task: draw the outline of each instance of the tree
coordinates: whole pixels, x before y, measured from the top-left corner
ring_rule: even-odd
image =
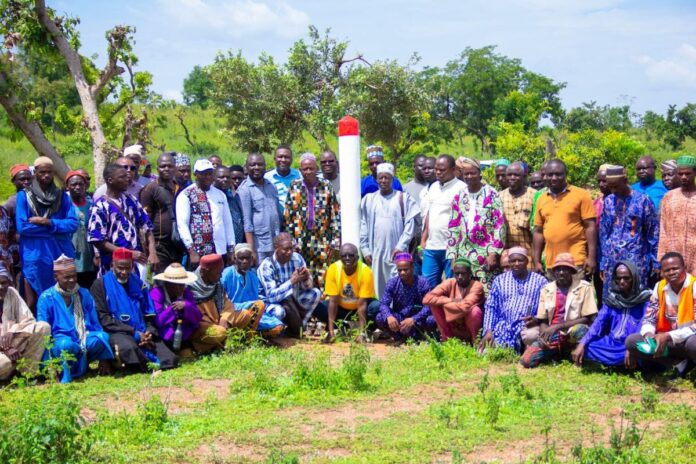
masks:
[[[581,107],[574,108],[567,112],[564,122],[564,127],[571,132],[579,132],[590,129],[600,131],[612,130],[621,131],[626,131],[632,128],[633,124],[631,119],[633,116],[629,105],[617,107],[613,107],[609,105],[600,106],[594,101],[587,103],[583,103]]]
[[[642,123],[644,128],[649,132],[655,133],[663,142],[668,144],[675,150],[681,148],[687,137],[696,138],[696,104],[692,103],[688,103],[682,108],[677,110],[676,105],[670,105],[664,117],[651,111],[645,113]]]
[[[183,82],[183,100],[186,105],[191,106],[196,105],[203,109],[207,109],[209,102],[209,97],[207,92],[211,85],[211,80],[205,69],[199,66],[195,66]]]

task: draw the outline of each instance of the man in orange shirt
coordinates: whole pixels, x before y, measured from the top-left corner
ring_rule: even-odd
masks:
[[[553,263],[559,253],[570,251],[576,266],[582,268],[585,274],[590,276],[594,273],[596,266],[597,234],[596,227],[596,213],[590,194],[586,190],[567,184],[567,168],[561,160],[555,159],[548,162],[546,170],[549,189],[539,197],[536,214],[534,220],[533,253],[534,269],[539,272],[545,272],[541,257],[544,250],[546,263]]]

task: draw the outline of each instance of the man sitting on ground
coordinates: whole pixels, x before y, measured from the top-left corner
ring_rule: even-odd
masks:
[[[284,315],[278,313],[274,314],[286,323],[287,333],[291,337],[299,338],[303,328],[311,316],[321,297],[321,290],[314,287],[313,279],[302,256],[294,251],[295,243],[292,237],[287,233],[281,233],[273,239],[275,251],[272,255],[263,260],[257,272],[261,285],[260,297],[268,304],[274,304],[281,305],[285,311]]]
[[[255,331],[263,312],[263,308],[253,306],[246,309],[237,310],[228,297],[220,281],[224,265],[223,256],[216,254],[211,254],[201,257],[199,266],[194,272],[198,280],[189,286],[202,316],[199,328],[190,339],[195,350],[199,353],[205,353],[214,349],[223,347],[227,338],[227,329],[235,328]]]
[[[523,336],[527,346],[520,362],[525,368],[533,368],[542,363],[558,357],[570,347],[574,347],[580,341],[587,331],[592,319],[598,312],[595,293],[593,285],[583,279],[573,279],[578,270],[571,253],[561,253],[556,256],[553,266],[549,268],[555,280],[547,284],[541,291],[536,319],[538,327],[529,327]]]
[[[101,373],[110,373],[110,362],[113,358],[113,353],[109,345],[109,336],[102,328],[99,322],[93,299],[89,292],[77,285],[77,273],[74,259],[62,255],[53,263],[54,277],[57,283],[40,295],[37,306],[37,319],[51,325],[52,345],[48,354],[53,358],[62,358],[62,372],[60,383],[68,383],[86,373],[90,362],[98,360]],[[64,352],[71,356],[71,360],[65,359]]]
[[[109,333],[109,342],[119,365],[132,369],[147,372],[149,363],[156,364],[161,369],[169,369],[177,366],[177,358],[164,343],[154,325],[155,310],[147,287],[139,277],[132,272],[134,266],[133,251],[123,248],[118,248],[112,254],[111,270],[92,284],[90,291],[93,297],[100,322],[105,332]]]
[[[696,297],[696,278],[687,272],[684,258],[680,253],[668,252],[661,258],[661,268],[664,278],[655,286],[639,333],[628,336],[626,340],[627,356],[626,367],[635,368],[637,358],[647,359],[663,364],[678,364],[678,370],[681,375],[685,374],[688,366],[686,360],[690,360],[692,365],[696,360],[696,326],[694,304]],[[646,344],[653,346],[649,350],[645,348]]]
[[[335,339],[335,325],[337,318],[345,320],[357,313],[360,333],[358,341],[366,341],[366,328],[368,320],[374,321],[380,309],[380,303],[375,299],[373,274],[369,266],[360,261],[358,250],[354,244],[346,243],[341,246],[340,253],[340,260],[332,264],[327,271],[324,293],[329,298],[328,307],[325,302],[317,308],[316,317],[321,321],[327,324],[327,334],[323,342],[330,343]]]
[[[376,318],[376,325],[397,341],[402,341],[406,339],[422,339],[427,334],[432,334],[437,326],[435,319],[431,313],[429,307],[425,305],[423,300],[425,296],[431,289],[429,281],[423,277],[414,275],[413,257],[407,252],[396,253],[394,260],[398,275],[388,280],[381,300],[380,311]]]
[[[438,326],[443,342],[453,336],[470,344],[474,343],[482,325],[483,317],[484,289],[480,282],[472,280],[472,274],[470,264],[465,258],[459,258],[454,262],[453,269],[454,278],[445,280],[424,297],[423,303],[429,306]]]
[[[0,263],[0,381],[8,379],[18,366],[29,373],[35,373],[37,364],[41,359],[44,352],[45,337],[51,333],[51,327],[45,322],[37,322],[30,310],[17,291],[9,285],[12,283],[12,276],[2,263]]]

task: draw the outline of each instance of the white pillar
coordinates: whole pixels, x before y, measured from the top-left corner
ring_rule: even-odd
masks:
[[[341,220],[341,244],[352,242],[359,250],[361,184],[360,161],[360,145],[359,124],[358,120],[350,116],[345,116],[339,121],[338,128],[339,137],[338,145],[340,185],[341,189],[340,196]]]

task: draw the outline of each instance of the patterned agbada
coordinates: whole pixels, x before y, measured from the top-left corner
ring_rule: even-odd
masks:
[[[598,268],[605,273],[604,286],[604,293],[606,297],[611,281],[610,277],[617,263],[622,260],[634,263],[640,271],[640,283],[647,287],[649,275],[660,266],[657,256],[657,250],[659,227],[658,217],[652,200],[646,195],[632,190],[630,194],[624,198],[611,194],[605,198],[602,215],[599,225],[599,241],[602,251]]]
[[[426,334],[435,330],[436,322],[428,306],[423,304],[423,299],[431,289],[430,283],[423,276],[415,276],[413,285],[406,285],[399,276],[394,276],[387,283],[383,295],[380,301],[380,311],[376,317],[377,326],[397,340],[408,338],[418,339],[423,338]],[[400,323],[409,318],[413,318],[414,326],[410,332],[406,334],[391,332],[387,321],[389,317],[393,317]]]
[[[463,192],[455,196],[452,206],[452,215],[449,224],[449,237],[447,245],[447,257],[452,260],[461,257],[468,259],[472,266],[472,275],[483,283],[486,294],[490,289],[494,275],[484,269],[488,255],[492,253],[501,254],[504,248],[505,238],[505,223],[501,200],[497,192],[488,185],[483,185],[477,193]]]
[[[511,193],[509,188],[500,192],[500,198],[503,206],[506,228],[506,248],[511,248],[515,246],[519,246],[525,248],[530,256],[532,255],[532,243],[533,229],[530,224],[534,202],[534,198],[537,192],[534,188],[527,187],[525,191],[522,195],[516,197]]]
[[[293,237],[298,245],[317,286],[323,287],[325,272],[334,254],[331,248],[337,249],[340,238],[340,206],[335,193],[329,181],[318,178],[315,186],[308,186],[302,179],[293,181],[290,185],[284,209],[285,230]]]
[[[679,188],[666,193],[661,204],[659,241],[657,254],[658,258],[671,251],[678,252],[684,257],[687,271],[692,274],[696,274],[696,226],[696,191],[686,192]]]

